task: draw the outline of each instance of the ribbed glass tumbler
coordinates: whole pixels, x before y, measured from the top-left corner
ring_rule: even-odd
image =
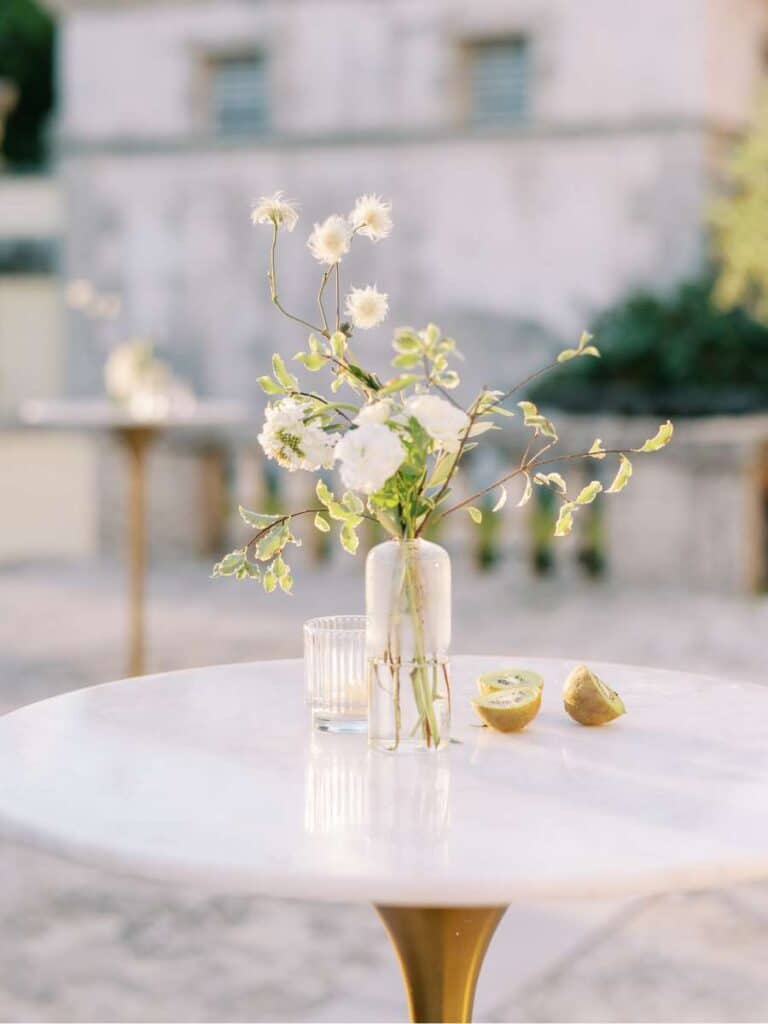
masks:
[[[307,701],[311,705],[314,728],[328,732],[362,732],[367,730],[368,703],[366,679],[366,615],[342,615],[315,618],[304,624],[304,657]]]

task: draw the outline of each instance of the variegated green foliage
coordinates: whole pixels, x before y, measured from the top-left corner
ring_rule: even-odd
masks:
[[[265,590],[291,592],[292,578],[284,556],[287,546],[298,543],[291,529],[294,519],[311,514],[315,529],[325,534],[337,531],[341,546],[352,555],[359,550],[358,529],[367,518],[395,538],[414,539],[438,519],[463,509],[476,525],[503,511],[511,495],[517,508],[527,506],[538,487],[549,490],[560,503],[554,535],[570,534],[579,511],[605,494],[615,495],[627,486],[633,469],[628,453],[656,453],[670,442],[673,430],[669,421],[637,449],[606,448],[598,437],[587,451],[557,455],[558,431],[553,421],[525,397],[516,403],[522,417],[525,450],[518,464],[492,483],[463,500],[450,499],[454,481],[465,459],[483,437],[501,429],[504,421],[518,414],[506,405],[536,377],[576,358],[600,356],[590,334],[583,332],[574,347],[562,350],[552,363],[508,391],[485,388],[465,407],[453,395],[460,382],[455,362],[461,358],[455,341],[432,322],[422,329],[401,326],[393,334],[392,376],[384,379],[362,365],[353,352],[353,333],[377,326],[387,313],[387,296],[372,287],[352,290],[342,310],[338,267],[357,232],[384,238],[391,228],[388,207],[375,197],[363,197],[360,208],[375,220],[362,222],[348,235],[345,219],[334,216],[314,230],[309,249],[324,265],[316,301],[319,322],[313,323],[286,310],[279,295],[275,255],[280,232],[294,227],[299,211],[279,194],[260,200],[253,221],[272,228],[269,270],[270,295],[279,312],[310,330],[305,348],[295,354],[294,365],[312,375],[329,372],[331,396],[303,385],[278,353],[273,356],[271,373],[257,379],[270,401],[260,441],[267,455],[289,470],[321,471],[340,461],[348,489],[338,498],[322,479],[316,484],[317,506],[286,515],[266,515],[241,508],[242,518],[255,532],[245,546],[225,556],[214,568],[214,574],[261,580]],[[565,470],[576,460],[618,460],[609,486],[595,478],[570,490]],[[326,307],[329,291],[335,292],[335,320]],[[335,396],[344,387],[349,392],[343,401]],[[373,313],[364,309],[365,301],[374,301]]]

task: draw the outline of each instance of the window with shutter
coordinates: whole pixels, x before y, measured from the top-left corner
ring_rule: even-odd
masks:
[[[214,127],[219,134],[227,136],[246,135],[264,135],[270,130],[269,88],[266,57],[254,54],[250,56],[216,58],[211,64],[211,110]]]
[[[529,41],[523,37],[473,43],[469,48],[469,117],[471,124],[478,126],[501,126],[519,123],[527,119],[530,111],[531,58]]]

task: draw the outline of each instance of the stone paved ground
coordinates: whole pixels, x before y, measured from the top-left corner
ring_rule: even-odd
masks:
[[[82,866],[5,842],[0,847],[0,1021],[351,1021],[404,1019],[404,1008],[395,965],[377,920],[369,909],[256,899],[239,893],[201,894],[189,888],[161,886]],[[503,923],[488,960],[478,996],[478,1018],[497,1021],[766,1021],[768,1012],[768,884],[707,893],[679,895],[638,903],[513,908]],[[616,592],[608,585],[517,582],[513,571],[479,577],[457,566],[456,651],[545,654],[732,672],[736,676],[765,682],[768,601],[675,593]],[[101,564],[0,570],[0,710],[121,675],[122,603],[121,576],[113,566]],[[357,565],[350,563],[304,575],[296,598],[267,601],[255,589],[207,579],[204,565],[177,565],[159,569],[152,575],[150,608],[153,669],[299,654],[300,621],[317,610],[354,610],[362,602]]]

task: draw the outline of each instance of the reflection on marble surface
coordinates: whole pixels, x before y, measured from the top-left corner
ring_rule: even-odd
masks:
[[[392,756],[368,748],[366,737],[311,733],[307,760],[305,803],[305,829],[315,835],[358,836],[393,838],[403,842],[433,843],[441,838],[448,824],[450,780],[450,759],[440,753],[406,756]]]
[[[625,698],[629,714],[605,728],[585,729],[562,712],[561,685],[574,663],[516,656],[513,661],[539,671],[545,678],[542,711],[521,734],[502,735],[478,728],[469,700],[478,674],[510,663],[509,657],[453,658],[454,741],[445,753],[394,757],[366,750],[361,737],[328,736],[329,745],[314,746],[299,661],[232,665],[114,683],[31,705],[0,720],[0,818],[33,842],[160,878],[213,880],[279,896],[429,904],[490,904],[553,897],[620,896],[748,879],[768,875],[768,743],[768,689],[678,673],[595,663],[592,667]]]

